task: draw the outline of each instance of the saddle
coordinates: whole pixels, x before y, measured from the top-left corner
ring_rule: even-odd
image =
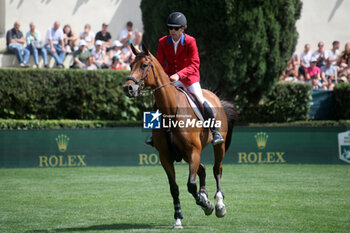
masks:
[[[176,89],[181,92],[185,95],[188,101],[188,102],[193,110],[198,119],[199,120],[204,121],[205,117],[204,107],[198,96],[188,91],[186,87],[183,85],[178,85],[180,86],[175,86]]]

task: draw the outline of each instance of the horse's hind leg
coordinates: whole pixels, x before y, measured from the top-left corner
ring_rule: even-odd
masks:
[[[176,179],[174,165],[170,158],[169,159],[170,155],[168,155],[160,154],[160,157],[161,163],[167,175],[169,181],[170,189],[171,194],[173,198],[174,212],[174,216],[175,222],[173,226],[174,229],[183,229],[181,221],[183,218],[183,214],[181,208],[179,197],[179,189],[177,184],[176,183]]]
[[[204,207],[202,204],[201,206],[204,212],[207,216],[212,214],[214,207],[212,203],[208,200],[208,193],[205,187],[206,185],[206,180],[205,182],[206,176],[205,166],[201,163],[199,165],[198,171],[197,173],[199,177],[200,189],[198,195],[202,196],[202,202],[204,203]]]
[[[217,191],[215,197],[216,200],[215,211],[217,217],[224,217],[226,214],[226,210],[225,206],[223,202],[224,198],[224,194],[221,190],[221,186],[222,168],[222,161],[224,157],[225,151],[225,144],[223,143],[215,146],[214,145],[215,163],[213,169],[214,176],[217,184]]]
[[[200,157],[199,155],[192,153],[191,161],[189,163],[190,172],[188,181],[187,185],[188,187],[188,191],[192,194],[196,201],[196,204],[201,206],[206,215],[210,215],[213,212],[214,208],[213,204],[208,200],[208,195],[205,189],[205,169],[204,165],[199,163]],[[200,190],[197,194],[197,190],[196,175],[198,174],[200,178]]]

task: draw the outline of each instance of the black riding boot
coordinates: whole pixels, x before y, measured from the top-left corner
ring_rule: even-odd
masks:
[[[211,128],[210,129],[212,133],[213,138],[212,143],[214,146],[218,144],[220,144],[224,142],[224,140],[222,136],[218,130],[215,126],[215,123],[214,126]],[[215,120],[215,118],[212,110],[209,104],[205,101],[203,104],[204,108],[205,116],[204,115],[205,120],[209,119],[210,118]]]

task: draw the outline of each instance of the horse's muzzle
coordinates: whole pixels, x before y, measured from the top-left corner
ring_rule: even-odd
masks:
[[[126,96],[131,97],[137,97],[139,93],[138,91],[139,87],[138,85],[128,84],[124,86],[124,91],[126,95]]]

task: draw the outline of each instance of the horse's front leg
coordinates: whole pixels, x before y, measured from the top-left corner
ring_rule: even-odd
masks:
[[[167,175],[170,187],[170,191],[173,198],[174,212],[174,216],[175,222],[173,226],[174,229],[181,229],[183,228],[181,220],[183,219],[183,214],[181,208],[179,197],[179,189],[177,184],[176,183],[176,179],[174,166],[173,162],[170,157],[172,157],[168,154],[160,153],[160,157],[161,163]]]
[[[204,166],[200,164],[200,153],[194,153],[192,152],[189,162],[189,176],[187,185],[188,187],[188,192],[192,194],[196,201],[196,204],[202,207],[206,215],[210,215],[213,212],[214,208],[213,204],[208,199],[208,195],[205,189],[205,170]],[[197,186],[196,177],[197,173],[201,176],[200,181],[201,188],[199,192],[197,194]]]

